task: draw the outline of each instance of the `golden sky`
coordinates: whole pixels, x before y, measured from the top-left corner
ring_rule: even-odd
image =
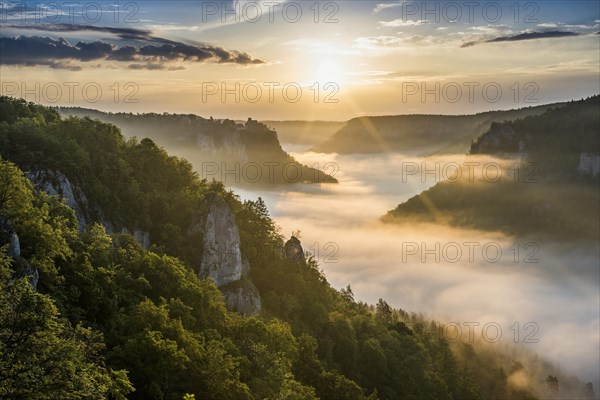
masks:
[[[0,64],[2,94],[23,97],[46,104],[86,107],[112,111],[193,113],[217,118],[298,119],[346,120],[358,115],[404,114],[419,113],[462,114],[495,109],[515,108],[584,97],[600,92],[599,7],[596,1],[564,2],[470,2],[401,1],[384,3],[373,1],[230,1],[136,2],[82,2],[76,7],[61,3],[1,3],[2,42]]]

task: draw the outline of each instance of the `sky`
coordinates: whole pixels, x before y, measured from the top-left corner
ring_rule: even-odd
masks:
[[[146,1],[12,2],[0,1],[0,92],[49,105],[76,106],[112,111],[190,113],[217,118],[279,120],[346,120],[356,116],[424,113],[443,114],[466,114],[495,109],[507,109],[581,98],[600,92],[600,7],[598,1],[448,2],[424,1],[354,1],[231,0],[225,1]]]

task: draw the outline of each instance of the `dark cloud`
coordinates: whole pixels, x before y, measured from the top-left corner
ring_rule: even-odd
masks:
[[[39,25],[13,25],[9,27],[18,29],[68,33],[85,31],[102,32],[114,35],[123,40],[148,42],[148,44],[118,46],[107,41],[79,42],[72,44],[65,39],[36,36],[0,37],[0,47],[2,55],[1,64],[30,66],[39,65],[77,70],[82,68],[74,63],[98,60],[110,60],[120,62],[136,62],[128,67],[134,69],[159,69],[170,70],[183,69],[183,67],[170,65],[176,62],[200,62],[229,63],[241,65],[251,65],[264,64],[263,60],[253,58],[247,53],[209,45],[192,45],[153,36],[151,31],[131,28],[104,27],[70,24],[41,24]],[[166,64],[159,68],[160,63]]]
[[[73,70],[80,70],[82,67],[71,64],[73,60],[90,61],[104,57],[107,50],[111,51],[111,46],[100,42],[96,42],[86,43],[84,46],[78,47],[81,42],[74,46],[70,44],[63,38],[55,39],[44,37],[18,37],[16,38],[0,38],[0,44],[1,64],[6,65],[22,65],[27,66],[44,65],[53,68],[61,68]]]
[[[86,32],[93,32],[108,33],[116,36],[124,40],[129,40],[148,41],[164,43],[176,43],[169,40],[151,35],[153,31],[134,28],[125,28],[111,27],[88,25],[61,23],[54,24],[46,23],[41,24],[29,25],[10,25],[6,27],[8,28],[24,30],[30,30],[50,32],[61,32],[65,33]]]
[[[518,41],[531,40],[553,38],[560,38],[565,37],[580,36],[580,34],[575,32],[565,31],[555,31],[546,31],[542,32],[536,31],[526,32],[515,35],[509,36],[503,36],[485,40],[467,42],[461,45],[461,47],[468,47],[483,43],[507,42]]]
[[[188,45],[181,43],[176,44],[148,45],[137,48],[133,46],[116,47],[116,45],[100,41],[88,42],[80,41],[73,45],[63,38],[54,39],[49,37],[29,36],[21,36],[13,38],[0,38],[1,64],[26,66],[45,65],[54,68],[65,68],[73,70],[82,69],[71,64],[78,61],[83,62],[106,59],[121,62],[137,62],[140,66],[143,62],[166,63],[186,61],[191,62],[205,62],[228,63],[243,65],[252,65],[265,63],[261,60],[254,59],[245,53],[227,50],[222,48],[210,46],[201,47]],[[172,66],[166,65],[164,69],[173,69]]]
[[[130,69],[137,70],[166,70],[170,71],[181,70],[186,69],[182,66],[168,66],[164,64],[156,63],[145,63],[143,64],[132,64],[128,65],[129,70]]]

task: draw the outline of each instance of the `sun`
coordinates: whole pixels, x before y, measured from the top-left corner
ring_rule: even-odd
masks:
[[[315,73],[316,78],[319,83],[326,83],[331,82],[338,83],[342,81],[343,75],[343,70],[341,66],[337,61],[333,60],[324,60],[317,65]]]

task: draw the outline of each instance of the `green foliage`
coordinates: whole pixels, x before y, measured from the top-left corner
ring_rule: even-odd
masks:
[[[33,192],[31,183],[15,165],[5,162],[0,157],[0,214],[9,219],[21,240],[21,254],[34,267],[38,269],[42,278],[42,285],[47,288],[60,282],[61,278],[58,274],[56,263],[67,259],[73,254],[69,244],[76,235],[76,223],[73,211],[55,198],[49,198],[45,193]]]
[[[26,278],[15,277],[9,268],[9,261],[4,254],[0,252],[0,398],[7,399],[21,398],[36,399],[74,399],[78,398],[101,399],[124,399],[133,389],[124,370],[115,371],[105,367],[101,353],[104,347],[102,335],[80,325],[74,328],[66,321],[60,317],[53,301],[49,296],[35,292]]]

